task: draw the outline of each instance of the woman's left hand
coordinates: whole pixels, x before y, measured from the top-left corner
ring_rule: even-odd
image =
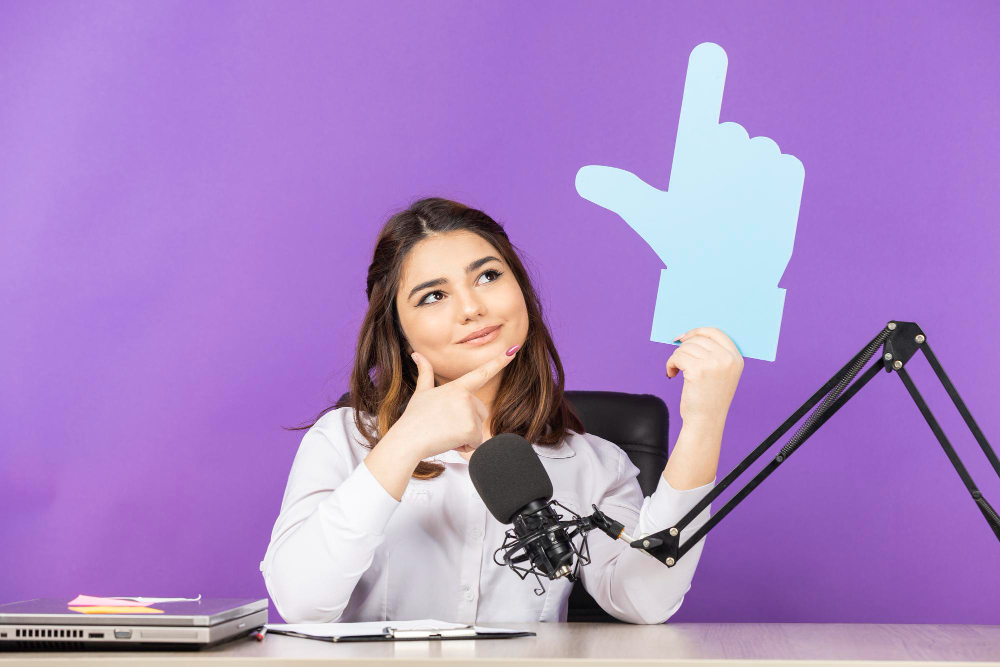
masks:
[[[717,424],[725,420],[744,365],[743,358],[730,338],[716,327],[699,327],[689,331],[679,338],[681,343],[666,362],[667,378],[671,378],[683,371],[684,379],[680,404],[680,414],[684,423],[708,423]]]

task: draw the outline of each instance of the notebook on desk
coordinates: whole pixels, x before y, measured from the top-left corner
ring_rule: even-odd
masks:
[[[432,619],[401,621],[382,621],[347,623],[287,624],[266,624],[267,633],[332,642],[470,639],[483,639],[533,636],[537,633],[507,629],[447,622]]]

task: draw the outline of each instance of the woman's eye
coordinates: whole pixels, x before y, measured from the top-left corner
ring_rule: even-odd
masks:
[[[421,301],[419,305],[424,305],[434,303],[437,301],[427,301],[427,298],[440,293],[439,291],[435,291],[435,292],[428,293]]]
[[[493,282],[498,279],[502,272],[494,269],[491,269],[484,272],[480,277],[484,276],[488,274],[494,274],[497,276],[488,282]]]
[[[433,301],[428,301],[427,298],[435,295],[441,295],[442,291],[436,291],[429,293],[423,297],[418,305],[428,305],[439,302],[440,298]],[[480,278],[489,274],[494,274],[495,277],[491,280],[487,281],[487,284],[494,282],[503,274],[503,271],[492,269],[490,269],[481,273]]]

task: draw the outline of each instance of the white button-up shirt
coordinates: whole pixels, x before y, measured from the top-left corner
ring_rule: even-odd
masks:
[[[455,450],[426,459],[444,463],[446,470],[433,480],[410,480],[400,502],[387,492],[363,463],[369,451],[354,423],[352,408],[346,407],[327,412],[303,437],[292,466],[280,510],[261,568],[269,595],[281,616],[290,623],[433,619],[472,624],[566,620],[572,581],[543,579],[545,594],[534,594],[539,585],[533,574],[522,579],[507,566],[495,564],[494,555],[511,526],[500,523],[489,513],[470,480],[467,461]],[[533,445],[551,479],[554,499],[583,517],[593,513],[592,504],[625,526],[626,532],[635,538],[672,527],[714,487],[715,481],[692,490],[675,490],[661,475],[655,493],[644,498],[636,478],[639,470],[617,445],[594,435],[571,432],[556,446]],[[622,621],[646,624],[663,623],[678,611],[689,589],[706,537],[670,567],[596,529],[587,537],[591,562],[579,568],[582,583],[604,610]],[[711,518],[709,505],[681,533],[681,545]]]

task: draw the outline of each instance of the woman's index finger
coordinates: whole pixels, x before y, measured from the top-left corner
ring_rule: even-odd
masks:
[[[513,359],[513,355],[508,356],[505,351],[489,360],[479,367],[470,371],[456,380],[470,392],[474,392],[481,388],[488,382]]]

